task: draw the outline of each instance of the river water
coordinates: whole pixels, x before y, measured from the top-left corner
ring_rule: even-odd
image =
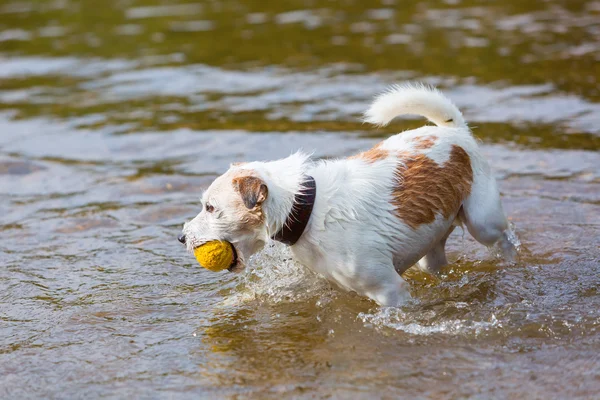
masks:
[[[1,0],[0,5],[0,398],[436,398],[600,398],[600,1],[571,0],[301,1],[262,2],[245,0],[187,2],[180,0]],[[252,260],[252,267],[241,275],[203,271],[175,239],[183,224],[199,211],[199,193],[233,161],[280,158],[301,147],[319,157],[343,157],[364,149],[392,133],[424,124],[422,120],[400,120],[380,131],[361,124],[358,118],[373,96],[389,84],[414,78],[440,86],[463,110],[498,177],[505,207],[522,244],[518,264],[509,266],[458,229],[449,240],[451,263],[440,280],[412,270],[406,274],[414,300],[399,309],[381,309],[366,299],[337,290],[290,260],[286,249],[272,244]]]

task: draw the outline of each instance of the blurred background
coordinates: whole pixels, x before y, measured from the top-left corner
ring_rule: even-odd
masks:
[[[480,397],[592,398],[600,392],[600,249],[600,1],[566,0],[361,0],[317,1],[0,0],[0,397],[254,397]],[[319,157],[343,157],[368,147],[387,135],[425,124],[423,120],[403,119],[382,130],[361,124],[360,116],[374,96],[389,84],[415,79],[439,86],[461,108],[496,172],[506,208],[523,245],[518,266],[507,266],[458,230],[449,240],[453,263],[441,281],[410,270],[414,302],[396,310],[381,310],[368,301],[334,289],[290,261],[286,250],[275,245],[254,259],[254,269],[239,277],[203,271],[175,240],[182,224],[197,214],[199,193],[233,161],[280,158],[301,147]]]

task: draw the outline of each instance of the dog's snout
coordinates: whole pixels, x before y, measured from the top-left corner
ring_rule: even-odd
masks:
[[[184,234],[180,234],[177,239],[180,243],[185,244],[186,242],[186,236]]]

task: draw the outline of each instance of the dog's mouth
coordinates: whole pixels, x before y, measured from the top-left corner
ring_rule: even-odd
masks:
[[[235,245],[231,244],[231,246],[233,254],[233,260],[231,264],[227,269],[230,272],[236,272],[236,267],[238,267],[239,261],[238,253],[236,249]]]

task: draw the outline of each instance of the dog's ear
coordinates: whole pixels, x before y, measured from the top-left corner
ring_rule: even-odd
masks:
[[[248,209],[252,209],[258,205],[262,204],[266,200],[268,193],[268,189],[264,181],[257,177],[251,176],[245,176],[241,177],[233,178],[233,186],[236,191],[240,193],[244,204]]]

